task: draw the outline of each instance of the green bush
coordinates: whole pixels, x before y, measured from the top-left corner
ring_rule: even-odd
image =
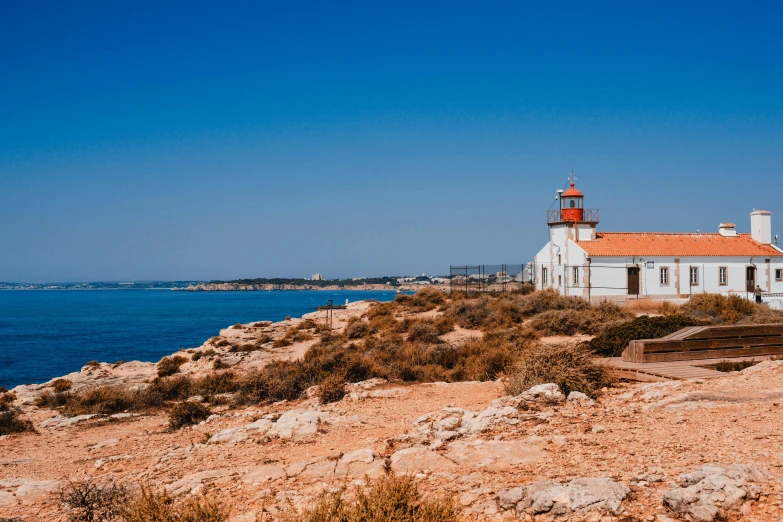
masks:
[[[169,424],[169,428],[172,432],[185,426],[193,425],[205,420],[211,415],[210,409],[199,402],[193,401],[184,401],[171,408],[168,418]]]
[[[609,327],[590,341],[586,342],[586,346],[595,354],[606,357],[619,357],[631,340],[653,339],[663,337],[686,327],[707,325],[711,322],[693,318],[682,314],[675,314],[666,316],[641,316],[629,321]]]

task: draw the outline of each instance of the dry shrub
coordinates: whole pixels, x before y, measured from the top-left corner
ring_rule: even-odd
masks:
[[[650,339],[663,337],[686,327],[708,325],[709,321],[704,321],[680,314],[664,316],[641,316],[626,322],[611,326],[591,340],[586,343],[587,347],[596,354],[607,357],[619,357],[631,340]]]
[[[324,379],[320,384],[318,390],[318,396],[321,403],[324,404],[339,401],[345,396],[346,392],[345,388],[346,384],[344,379],[341,375],[333,374]]]
[[[369,327],[376,332],[380,332],[389,330],[393,330],[397,327],[398,320],[391,315],[384,315],[375,316],[369,320]]]
[[[575,309],[549,310],[533,317],[527,326],[540,335],[549,336],[558,335],[569,336],[579,334],[595,335],[608,327],[633,318],[633,314],[613,303],[601,303],[585,309]]]
[[[58,492],[58,500],[65,513],[69,522],[99,522],[116,520],[122,515],[124,506],[130,499],[130,494],[125,486],[112,483],[100,484],[88,478],[82,481],[71,482]]]
[[[357,320],[350,322],[345,331],[346,336],[350,339],[360,339],[368,336],[374,333],[373,329],[371,328],[369,324],[362,321],[357,317],[351,317]]]
[[[137,409],[137,394],[120,387],[114,386],[103,386],[70,394],[65,404],[64,414],[69,415],[96,414],[108,415],[123,412],[127,410]]]
[[[744,325],[781,323],[783,323],[783,312],[777,310],[773,310],[764,305],[755,305],[756,309],[753,314],[738,320],[736,324]]]
[[[12,392],[8,392],[4,391],[5,392],[0,393],[0,412],[4,411],[8,411],[12,406],[16,399],[16,395]]]
[[[157,363],[157,373],[158,377],[167,377],[179,372],[179,367],[189,360],[182,356],[177,355],[170,357],[165,357]]]
[[[735,361],[727,360],[720,360],[715,366],[715,370],[722,372],[733,372],[740,371],[749,367],[753,366],[758,363],[758,361],[752,360]]]
[[[445,303],[447,299],[443,291],[432,288],[425,288],[412,295],[407,295],[401,294],[396,296],[394,303],[407,309],[418,312],[425,312],[437,308]]]
[[[451,317],[445,316],[441,316],[434,320],[433,325],[436,330],[438,335],[443,335],[448,333],[454,331],[455,325],[455,320]]]
[[[612,385],[616,380],[610,367],[594,362],[594,355],[582,345],[568,344],[558,344],[556,345],[540,345],[527,353],[515,364],[504,380],[506,392],[512,395],[517,395],[537,384],[556,383],[565,395],[573,391],[578,391],[593,397],[598,396],[603,387]]]
[[[70,380],[62,378],[58,378],[52,382],[51,386],[55,393],[62,393],[67,391],[71,389],[73,384]]]
[[[177,503],[165,492],[154,490],[151,486],[141,485],[139,496],[128,504],[122,514],[122,521],[127,522],[224,522],[228,520],[229,509],[213,499],[205,497],[193,497]]]
[[[730,324],[735,323],[750,316],[766,307],[754,303],[738,295],[732,295],[726,296],[719,294],[704,293],[693,295],[681,308],[681,312],[692,317],[718,323]]]
[[[411,325],[408,331],[408,340],[412,342],[435,343],[441,342],[438,337],[439,333],[431,321],[425,321],[419,320],[412,324]]]
[[[624,302],[622,305],[624,309],[635,314],[662,314],[662,308],[668,310],[672,307],[676,306],[667,301],[657,301],[647,298],[640,298]]]
[[[482,296],[476,299],[462,299],[454,300],[445,307],[446,316],[450,317],[459,325],[465,328],[487,330],[510,327],[520,324],[525,319],[552,310],[584,310],[590,307],[589,303],[583,299],[571,296],[562,296],[558,292],[548,289],[525,295],[519,294],[505,294],[498,297]]]
[[[55,409],[63,406],[67,403],[70,393],[66,392],[55,393],[47,391],[42,393],[35,399],[34,403],[38,408]]]
[[[229,365],[225,363],[222,359],[218,358],[216,358],[213,362],[212,369],[217,371],[229,368]]]
[[[16,433],[29,432],[34,432],[35,429],[31,421],[20,417],[21,413],[17,408],[10,408],[0,412],[0,436],[4,435],[8,435]]]
[[[302,522],[457,522],[458,514],[452,499],[426,499],[420,492],[415,478],[408,475],[397,476],[391,473],[372,482],[366,489],[360,489],[353,499],[346,499],[343,491],[336,494],[325,494],[314,507],[308,510],[298,519]]]
[[[207,419],[211,414],[210,409],[199,402],[193,401],[185,401],[174,406],[170,411],[168,416],[169,430],[173,431],[181,428],[185,426],[193,425]]]
[[[195,362],[199,360],[203,357],[207,357],[207,358],[215,356],[217,352],[210,348],[204,350],[198,351],[192,355],[191,361]]]
[[[302,342],[313,339],[313,335],[300,329],[298,326],[290,328],[283,337],[273,342],[273,347],[277,348],[289,346],[295,343]]]
[[[375,303],[365,312],[364,316],[371,320],[377,317],[386,316],[392,316],[395,306],[394,302],[390,302],[386,303]]]

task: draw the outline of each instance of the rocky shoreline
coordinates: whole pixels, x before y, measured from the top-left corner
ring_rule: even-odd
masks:
[[[230,283],[201,283],[193,285],[192,284],[184,288],[177,288],[171,290],[182,291],[295,291],[299,290],[356,291],[415,291],[420,289],[420,286],[410,285],[400,285],[396,286],[377,284],[353,285],[348,286],[332,285],[321,286],[317,285],[301,284],[252,284]]]

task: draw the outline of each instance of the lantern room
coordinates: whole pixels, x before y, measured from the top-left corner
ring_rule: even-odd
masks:
[[[557,201],[559,208],[547,210],[547,221],[550,226],[554,225],[572,223],[585,223],[593,225],[597,224],[599,220],[599,213],[598,209],[589,209],[584,207],[584,196],[581,191],[575,187],[575,179],[572,172],[570,180],[570,187],[566,190],[558,190]]]
[[[566,221],[574,221],[579,222],[583,221],[584,216],[583,201],[583,194],[579,190],[575,188],[575,181],[570,181],[570,188],[561,194],[560,199],[561,220]]]

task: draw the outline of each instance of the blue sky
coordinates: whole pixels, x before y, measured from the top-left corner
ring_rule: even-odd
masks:
[[[23,2],[0,4],[0,280],[32,282],[306,276],[319,271],[332,277],[447,272],[449,264],[528,262],[547,240],[545,212],[573,166],[588,206],[601,208],[600,230],[714,231],[720,221],[733,221],[746,232],[752,207],[773,211],[773,234],[783,218],[780,190],[783,165],[783,8],[781,3],[703,2],[478,3],[474,2],[317,3],[299,2]]]

